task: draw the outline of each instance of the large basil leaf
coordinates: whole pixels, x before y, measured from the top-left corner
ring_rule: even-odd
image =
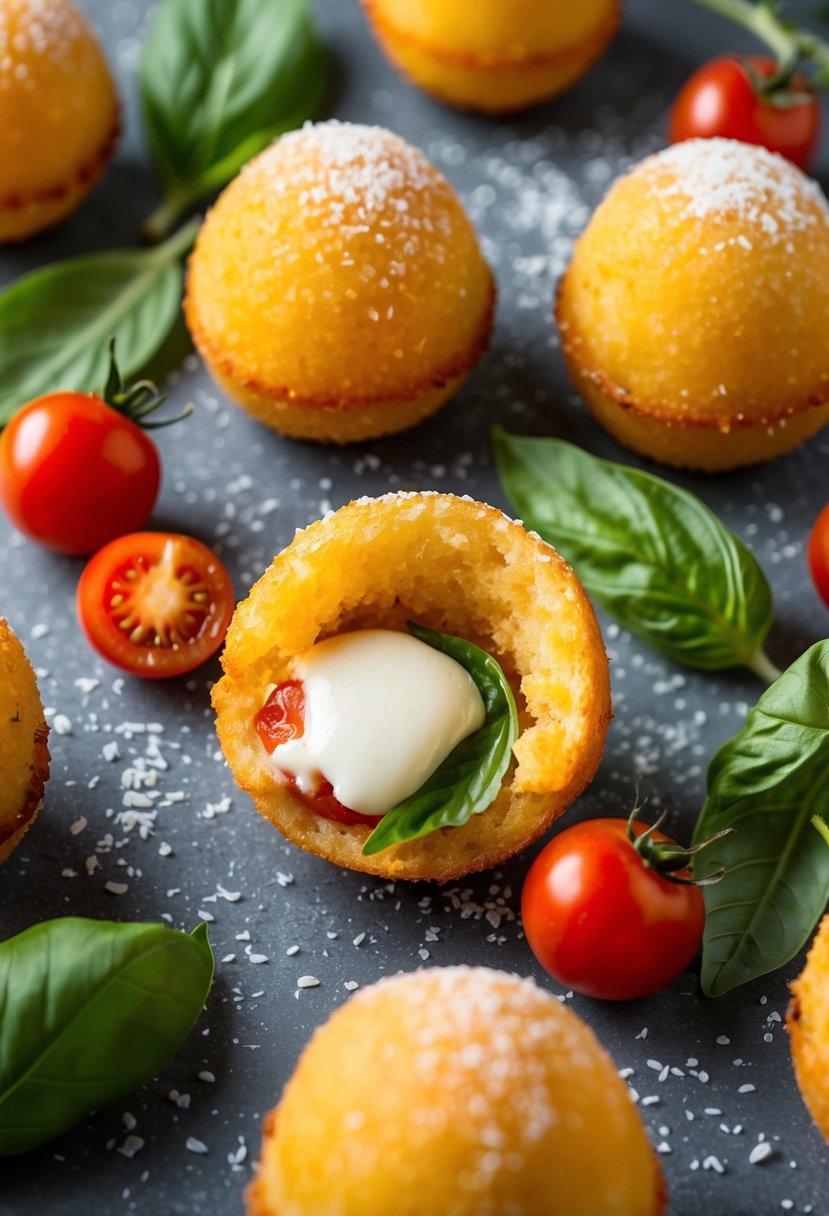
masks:
[[[0,295],[0,425],[4,425],[22,404],[41,394],[58,390],[99,391],[108,376],[110,341],[115,338],[121,370],[126,379],[143,370],[167,337],[179,313],[182,288],[182,272],[179,259],[193,241],[198,226],[189,224],[157,249],[112,251],[75,258],[25,274]]]
[[[496,660],[468,641],[409,623],[410,632],[418,639],[452,657],[466,669],[479,689],[486,711],[485,725],[457,745],[429,779],[413,794],[394,807],[381,819],[363,847],[363,855],[372,855],[394,845],[418,838],[442,827],[462,825],[473,815],[485,811],[495,799],[511,760],[513,745],[518,735],[517,710],[510,685]]]
[[[227,183],[249,159],[281,133],[298,126],[317,112],[327,85],[328,59],[309,15],[307,0],[162,0],[152,23],[143,53],[140,75],[145,121],[154,157],[166,193],[162,206],[147,224],[151,234],[161,235],[186,208]]]
[[[805,943],[829,902],[829,848],[809,820],[813,814],[829,815],[829,640],[812,645],[763,695],[741,730],[716,753],[708,772],[708,797],[697,824],[696,839],[703,839],[729,826],[737,831],[705,849],[706,862],[726,868],[722,881],[704,889],[707,913],[703,947],[702,980],[704,991],[714,997],[785,964]]]
[[[203,1009],[213,974],[213,958],[203,923],[190,936],[156,924],[119,924],[66,917],[38,925],[0,944],[0,1156],[27,1151],[63,1133],[89,1112],[110,1103],[155,1075],[176,1051]]]
[[[641,470],[601,460],[561,440],[516,437],[495,427],[493,438],[501,483],[519,515],[571,563],[589,592],[619,623],[671,659],[705,671],[744,664],[768,680],[779,675],[762,650],[773,616],[772,594],[754,555],[692,494]]]

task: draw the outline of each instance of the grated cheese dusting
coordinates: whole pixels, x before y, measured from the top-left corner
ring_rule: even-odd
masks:
[[[682,200],[685,204],[680,216],[684,219],[734,218],[755,233],[777,242],[816,225],[820,215],[829,224],[829,205],[819,185],[782,157],[763,148],[728,139],[715,138],[691,140],[677,144],[646,159],[633,172],[633,176],[650,179],[654,192],[663,200]],[[746,249],[752,248],[749,236],[743,233],[739,242]]]
[[[71,64],[75,45],[87,36],[88,31],[82,16],[76,8],[65,0],[5,0],[0,5],[0,88],[28,81],[27,59],[46,60],[51,66],[68,68]]]

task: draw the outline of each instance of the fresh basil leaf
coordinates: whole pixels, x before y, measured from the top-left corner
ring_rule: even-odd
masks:
[[[108,375],[110,340],[116,339],[121,372],[128,379],[143,369],[165,340],[179,313],[182,288],[181,256],[194,241],[196,224],[185,227],[157,249],[110,251],[67,260],[22,276],[0,295],[0,426],[4,425],[21,405],[39,395],[57,390],[100,391]]]
[[[203,923],[190,936],[157,924],[120,924],[63,917],[37,925],[0,944],[0,1156],[24,1152],[59,1136],[91,1111],[112,1102],[154,1076],[164,1066],[188,1034],[203,1008],[213,975],[213,957]]]
[[[226,184],[250,158],[283,132],[298,126],[317,112],[327,86],[328,56],[318,37],[305,0],[162,0],[151,26],[141,62],[140,77],[145,121],[155,161],[165,192],[164,202],[146,226],[151,233],[163,234],[174,219],[195,202]]]
[[[709,846],[704,857],[712,866],[723,865],[726,874],[719,883],[705,888],[706,918],[702,963],[702,987],[713,997],[784,965],[802,948],[826,908],[829,897],[829,849],[810,821],[815,814],[829,815],[829,640],[812,645],[763,695],[739,732],[716,753],[708,772],[708,795],[695,831],[697,841],[730,826],[735,833]]]
[[[410,623],[408,627],[413,636],[448,655],[462,665],[472,677],[483,699],[486,715],[483,726],[458,744],[433,774],[418,790],[389,811],[367,839],[362,850],[364,855],[373,855],[393,845],[416,839],[442,827],[463,825],[473,815],[485,811],[495,799],[511,761],[513,745],[518,737],[517,709],[510,685],[496,660],[468,641]]]
[[[689,666],[709,671],[744,664],[769,681],[779,675],[762,650],[772,620],[773,604],[769,585],[753,554],[694,495],[644,471],[599,459],[564,441],[513,436],[496,427],[493,439],[501,484],[520,516],[571,563],[590,594],[623,626],[666,656]]]

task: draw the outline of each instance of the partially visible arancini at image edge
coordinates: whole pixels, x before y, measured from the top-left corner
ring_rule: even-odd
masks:
[[[0,7],[0,243],[19,241],[60,221],[79,204],[99,178],[114,151],[119,129],[118,101],[112,77],[95,36],[78,8],[69,0],[2,0]]]
[[[21,644],[6,621],[0,617],[0,862],[5,861],[34,821],[42,803],[45,783],[49,774],[48,730],[34,672]]]
[[[274,1111],[266,1119],[258,1174],[247,1191],[248,1216],[661,1216],[667,1203],[663,1177],[638,1111],[608,1054],[578,1015],[532,981],[483,967],[428,968],[383,979],[350,997],[311,1038]]]
[[[289,841],[340,866],[392,878],[447,880],[500,863],[539,837],[591,781],[601,759],[611,712],[608,663],[595,613],[576,574],[554,549],[490,506],[446,494],[404,492],[353,502],[296,535],[236,609],[222,657],[224,676],[212,690],[219,739],[237,783]],[[515,762],[493,804],[460,827],[445,828],[371,856],[361,854],[370,827],[333,822],[306,808],[276,776],[253,723],[270,686],[291,678],[293,660],[322,639],[347,631],[370,628],[405,630],[408,620],[465,639],[489,652],[500,663],[516,694],[521,732],[514,748]]]
[[[368,19],[385,53],[409,80],[437,98],[458,107],[495,114],[517,111],[558,95],[582,77],[605,50],[618,27],[621,15],[621,0],[509,0],[475,0],[361,0]]]
[[[476,234],[453,188],[420,151],[383,128],[331,121],[307,126],[284,136],[248,164],[208,213],[189,263],[185,313],[192,337],[214,378],[238,404],[263,423],[290,437],[344,443],[401,431],[433,413],[456,390],[487,347],[492,327],[495,296],[494,279],[479,247]]]
[[[791,1050],[797,1082],[803,1098],[815,1122],[825,1139],[829,1142],[829,914],[823,920],[813,941],[803,971],[791,985],[792,997],[787,1016]]]
[[[829,423],[829,207],[819,186],[788,161],[759,147],[722,138],[682,142],[642,161],[613,185],[575,246],[571,263],[559,285],[556,312],[563,351],[572,379],[596,418],[624,445],[664,463],[716,472],[768,460],[791,449]]]

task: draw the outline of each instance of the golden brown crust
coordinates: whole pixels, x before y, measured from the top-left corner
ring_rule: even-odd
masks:
[[[573,332],[572,324],[564,320],[562,314],[562,297],[567,276],[565,271],[557,285],[554,316],[561,338],[562,350],[574,375],[580,381],[589,381],[609,399],[625,411],[677,428],[698,428],[727,433],[733,430],[771,427],[809,409],[829,404],[829,382],[812,392],[807,398],[782,406],[761,416],[746,416],[737,408],[717,414],[698,412],[689,407],[680,409],[665,404],[638,400],[627,390],[617,384],[600,368],[587,366],[581,359],[581,337]]]
[[[234,615],[223,658],[225,676],[212,691],[219,738],[238,784],[250,794],[258,811],[299,847],[343,866],[391,878],[447,880],[494,865],[533,842],[589,783],[600,761],[611,711],[607,662],[594,612],[575,574],[554,550],[491,507],[443,494],[401,494],[350,504],[325,521],[310,526],[279,556]],[[252,724],[267,685],[288,677],[293,658],[325,636],[365,627],[404,629],[408,619],[466,638],[497,656],[516,691],[522,732],[514,748],[517,761],[492,806],[461,827],[442,830],[368,858],[361,853],[370,828],[337,824],[310,811],[276,780]]]
[[[575,57],[581,62],[599,57],[621,20],[621,0],[615,0],[601,24],[589,36],[567,46],[546,52],[522,53],[506,51],[500,54],[494,51],[483,53],[450,48],[418,37],[410,32],[402,30],[378,13],[376,0],[361,0],[364,11],[381,39],[392,39],[409,45],[419,52],[450,65],[481,71],[520,67],[531,68],[543,68],[563,65]]]
[[[0,617],[0,717],[4,718],[0,740],[0,863],[7,858],[36,818],[43,798],[44,786],[49,774],[48,728],[46,724],[33,670],[20,643],[6,621]]]
[[[116,105],[112,124],[107,135],[92,156],[75,171],[72,176],[53,186],[25,194],[17,193],[0,198],[0,212],[15,212],[40,205],[59,202],[88,188],[100,177],[113,155],[121,132],[121,123],[120,108]]]
[[[209,338],[200,322],[189,285],[184,302],[185,318],[194,342],[211,371],[220,376],[226,388],[232,393],[235,387],[257,398],[264,398],[303,410],[343,412],[377,406],[392,411],[397,403],[414,402],[432,390],[458,384],[487,351],[491,337],[497,293],[494,277],[487,265],[490,282],[489,299],[478,329],[470,346],[447,365],[435,370],[418,382],[412,382],[395,391],[393,400],[382,394],[360,394],[314,395],[298,392],[290,386],[270,384],[258,378],[244,375],[227,352],[216,342]],[[260,420],[268,422],[266,412],[259,412]],[[427,414],[444,401],[444,396]],[[275,420],[271,425],[281,429]]]
[[[792,996],[786,1018],[795,1073],[802,1096],[819,1130],[829,1143],[829,916],[825,916],[814,939],[801,975],[790,985]]]

